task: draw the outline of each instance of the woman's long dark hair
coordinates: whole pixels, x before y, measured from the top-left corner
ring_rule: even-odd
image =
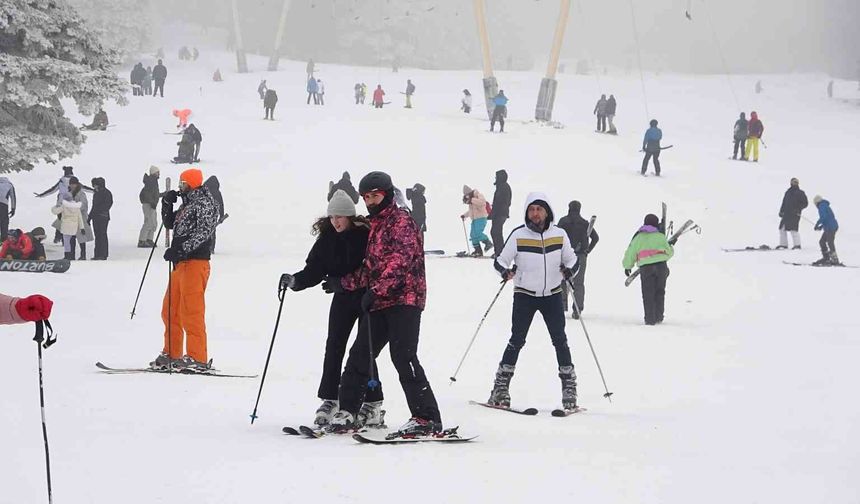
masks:
[[[324,216],[317,219],[312,226],[312,236],[321,236],[326,233],[335,231],[329,216]],[[353,226],[365,226],[369,229],[370,224],[366,217],[362,216],[350,216],[350,220]]]

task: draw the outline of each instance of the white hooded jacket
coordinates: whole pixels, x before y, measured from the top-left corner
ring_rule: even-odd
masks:
[[[568,268],[575,269],[577,258],[565,231],[553,224],[554,213],[545,194],[538,192],[533,192],[528,195],[524,209],[524,217],[527,222],[527,208],[537,200],[545,201],[550,210],[544,232],[536,232],[527,225],[516,227],[509,236],[501,253],[495,261],[495,267],[501,273],[516,266],[516,272],[514,277],[515,293],[522,293],[535,297],[545,297],[560,293],[564,279],[561,269],[562,265]]]

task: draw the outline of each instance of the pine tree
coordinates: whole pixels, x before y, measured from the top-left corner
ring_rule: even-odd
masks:
[[[81,114],[92,115],[109,99],[126,105],[127,85],[119,79],[112,66],[119,64],[119,55],[116,50],[105,47],[77,13],[63,0],[0,0],[0,173],[29,170],[39,161],[53,163],[78,153],[85,139],[78,128],[69,121],[60,102],[64,98],[72,98]]]
[[[146,0],[68,0],[77,12],[94,28],[99,32],[102,43],[107,46],[119,50],[123,59],[127,60],[130,56],[143,52],[149,43],[154,24],[151,18],[150,2]]]

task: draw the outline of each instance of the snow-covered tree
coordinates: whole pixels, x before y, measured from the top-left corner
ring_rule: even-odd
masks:
[[[117,51],[104,46],[76,12],[63,0],[0,0],[0,173],[33,169],[33,164],[43,160],[52,163],[78,153],[84,140],[78,128],[69,121],[60,102],[64,97],[73,99],[82,115],[93,115],[107,99],[126,105],[127,84],[119,79],[113,68],[120,61]]]
[[[78,13],[94,28],[99,32],[102,43],[107,46],[119,50],[124,59],[144,51],[150,42],[153,25],[149,0],[68,0]]]

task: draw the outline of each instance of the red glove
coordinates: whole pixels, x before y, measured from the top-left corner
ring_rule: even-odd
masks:
[[[32,295],[25,298],[19,299],[15,306],[20,317],[27,321],[35,322],[48,319],[51,314],[53,303],[50,299],[40,295]]]

